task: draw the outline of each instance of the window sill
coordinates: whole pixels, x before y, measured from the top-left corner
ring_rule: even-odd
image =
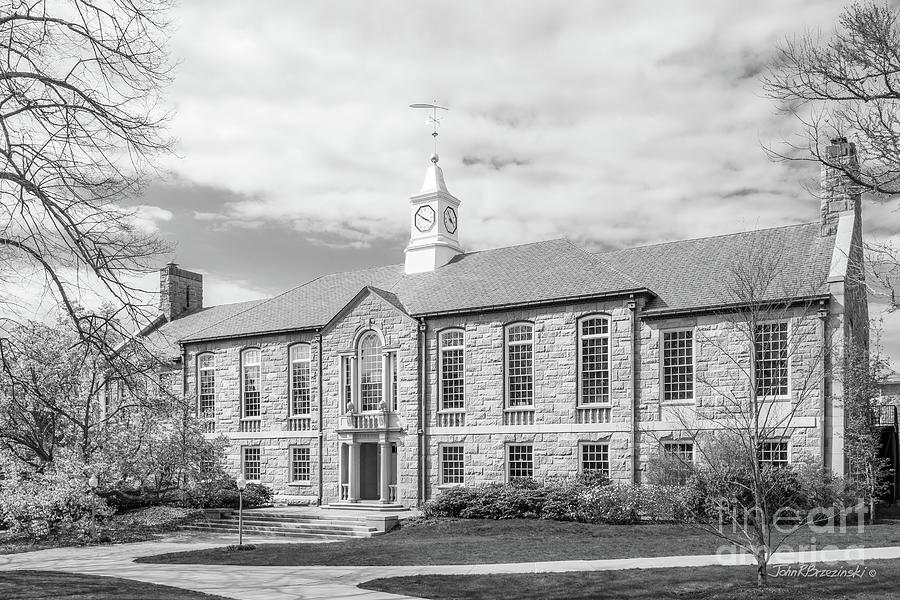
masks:
[[[510,407],[504,408],[504,412],[510,413],[521,412],[535,412],[535,406],[528,406],[526,407]]]
[[[287,483],[287,486],[292,487],[308,487],[312,486],[311,481],[306,480],[308,481],[292,481]]]
[[[465,413],[465,408],[460,408],[456,409],[439,409],[436,414],[458,414]]]
[[[261,421],[263,417],[259,416],[256,416],[252,417],[243,417],[240,419],[242,422],[257,421]]]
[[[575,407],[578,409],[584,409],[586,410],[591,409],[606,408],[610,408],[614,405],[610,402],[605,403],[589,404],[580,404]]]
[[[438,484],[437,489],[441,490],[445,490],[463,487],[465,487],[465,483],[454,483],[450,484]]]
[[[680,400],[660,400],[660,404],[663,406],[692,406],[696,404],[695,399],[682,399]]]

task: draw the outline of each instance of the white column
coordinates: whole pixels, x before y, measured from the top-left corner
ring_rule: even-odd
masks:
[[[380,503],[390,503],[390,486],[391,448],[391,444],[385,440],[379,442],[380,454],[380,468],[379,472],[380,494]]]
[[[351,502],[359,502],[360,466],[360,443],[355,441],[349,444],[349,449],[348,458],[349,462],[348,475],[348,500]]]

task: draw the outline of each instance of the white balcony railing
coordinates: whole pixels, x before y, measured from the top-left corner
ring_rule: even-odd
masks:
[[[308,416],[294,416],[289,418],[288,419],[288,431],[307,431],[311,429],[312,418]]]
[[[346,413],[340,417],[338,428],[340,430],[369,431],[401,429],[399,416],[395,413],[384,411],[368,413]]]

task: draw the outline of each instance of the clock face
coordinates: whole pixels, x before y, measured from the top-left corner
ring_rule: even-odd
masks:
[[[456,232],[457,226],[457,216],[454,209],[451,207],[447,207],[444,212],[444,224],[446,229],[448,233],[452,234]]]
[[[430,206],[426,205],[421,207],[416,211],[414,220],[416,228],[420,231],[423,232],[430,230],[433,226],[435,221],[435,210]]]

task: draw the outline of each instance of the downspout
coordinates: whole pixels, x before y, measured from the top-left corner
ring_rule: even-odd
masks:
[[[324,448],[323,425],[323,361],[322,357],[323,345],[321,330],[317,330],[318,362],[318,380],[317,384],[318,398],[318,500],[318,506],[322,505],[324,489],[323,478],[323,456]]]
[[[182,353],[182,402],[186,403],[188,396],[188,356],[185,344],[180,344]],[[182,428],[185,436],[186,434],[187,407],[186,406],[182,416],[183,419]],[[185,455],[186,449],[186,441],[183,437],[182,446],[182,465],[186,464],[186,459]],[[183,470],[183,481],[184,487],[182,493],[182,499],[184,500],[187,483],[187,473]],[[194,404],[195,415],[199,417],[199,407],[197,403]]]
[[[637,322],[638,306],[633,294],[627,304],[630,313],[629,330],[629,345],[630,349],[629,362],[630,381],[629,390],[631,408],[630,413],[630,459],[629,463],[631,484],[635,486],[638,482],[639,461],[638,442],[638,400],[636,388],[637,383],[636,370],[636,346],[637,336],[635,331]]]
[[[417,450],[418,454],[417,485],[417,505],[421,505],[425,497],[425,451],[424,447],[425,437],[425,408],[427,404],[425,396],[427,387],[426,352],[425,336],[427,327],[424,318],[419,317],[418,336],[417,335],[419,358],[418,381],[418,416],[417,431],[418,439]]]
[[[828,461],[827,456],[828,449],[826,446],[827,408],[828,376],[830,368],[830,364],[827,340],[827,328],[826,323],[828,315],[828,311],[823,302],[820,303],[817,315],[819,317],[818,330],[818,335],[821,345],[821,354],[820,359],[822,371],[819,383],[819,433],[820,437],[819,448],[821,455],[821,464],[823,468],[827,468]]]

